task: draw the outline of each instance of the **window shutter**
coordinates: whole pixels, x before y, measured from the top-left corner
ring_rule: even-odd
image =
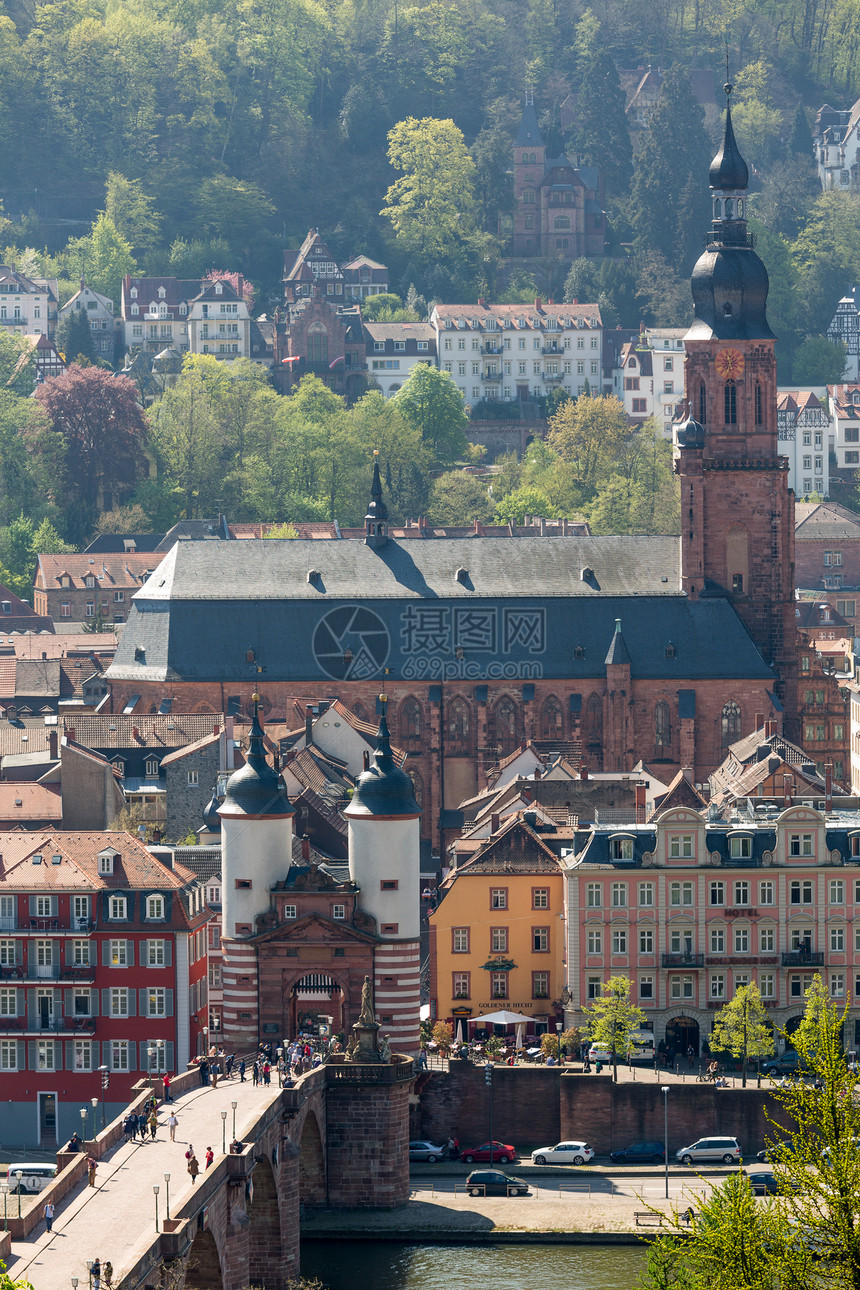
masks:
[[[59,913],[59,896],[55,894],[50,897],[51,905],[50,903],[51,915],[53,918],[57,918]]]
[[[59,1040],[55,1040],[53,1044],[54,1052],[54,1070],[63,1070],[63,1043]]]
[[[147,1003],[147,991],[144,987],[139,990],[139,1015],[142,1017],[148,1016]]]
[[[36,916],[37,906],[37,898],[34,894],[29,897],[29,913],[31,918]]]
[[[137,1000],[136,996],[137,992],[132,988],[129,988],[127,992],[127,998],[128,1016],[132,1017],[137,1015]]]
[[[166,1071],[172,1071],[175,1069],[174,1044],[171,1040],[165,1043],[165,1055]]]
[[[140,966],[149,966],[150,962],[149,949],[149,940],[145,940],[140,942],[141,952]]]
[[[24,941],[18,938],[15,942],[15,957],[16,965],[20,966],[23,965],[24,959]]]
[[[172,952],[173,946],[173,940],[169,938],[164,941],[164,958],[165,966],[172,966],[173,958]]]
[[[74,1071],[74,1041],[65,1041],[65,1066],[68,1071]]]
[[[149,1062],[148,1053],[149,1041],[140,1041],[139,1046],[139,1059],[141,1071],[148,1072],[149,1068]]]
[[[102,1044],[102,1064],[108,1067],[108,1070],[112,1069],[111,1060],[111,1041],[104,1041]]]
[[[74,966],[74,942],[70,939],[65,940],[65,947],[64,951],[65,955],[65,964],[68,968]]]
[[[27,1041],[28,1063],[28,1068],[31,1070],[36,1070],[37,1060],[37,1052],[36,1041],[32,1040]]]
[[[135,962],[135,942],[131,940],[126,941],[127,965],[130,966],[134,966]]]
[[[102,1015],[106,1017],[110,1017],[111,994],[110,989],[104,988],[102,991]]]
[[[96,988],[90,991],[90,1015],[93,1017],[99,1017],[99,992]]]
[[[174,991],[168,988],[165,992],[165,1008],[167,1016],[173,1016],[174,1012]]]
[[[33,1028],[37,1028],[39,1021],[39,1014],[36,1002],[36,997],[35,992],[30,992],[28,1002],[28,1027]]]
[[[28,962],[31,969],[34,969],[36,964],[36,941],[31,939],[27,943],[27,952]]]
[[[145,1066],[138,1066],[137,1060],[136,1045],[134,1042],[130,1042],[128,1046],[129,1060],[129,1069],[132,1070],[140,1069],[145,1070]]]
[[[54,1015],[55,1021],[58,1021],[62,1013],[63,1003],[63,990],[59,988],[55,988],[53,992],[54,1008]]]
[[[74,1015],[74,997],[72,989],[66,989],[64,992],[64,1009],[66,1016],[70,1017]]]
[[[102,966],[109,967],[111,962],[110,945],[110,941],[106,939],[102,941]]]
[[[26,1011],[25,992],[23,988],[19,987],[17,990],[16,1012],[18,1016],[24,1016]]]
[[[17,1040],[17,1066],[19,1071],[26,1070],[26,1042],[23,1040]]]

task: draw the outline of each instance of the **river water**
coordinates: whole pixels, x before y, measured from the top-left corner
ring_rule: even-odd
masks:
[[[645,1265],[643,1247],[629,1246],[561,1245],[459,1246],[399,1244],[384,1242],[308,1241],[302,1247],[302,1274],[308,1277],[317,1277],[331,1290],[354,1290],[358,1286],[372,1286],[377,1290],[494,1290],[633,1290]]]

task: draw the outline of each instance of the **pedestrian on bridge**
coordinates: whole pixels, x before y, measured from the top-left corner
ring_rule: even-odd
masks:
[[[208,1171],[214,1160],[214,1152],[210,1145],[206,1150],[205,1157],[205,1167]]]
[[[52,1230],[55,1209],[54,1205],[50,1201],[45,1204],[43,1211],[43,1215],[46,1226],[46,1232],[50,1233]]]
[[[246,1066],[246,1062],[243,1056],[240,1061],[239,1068],[240,1082],[245,1082]]]
[[[199,1163],[195,1155],[192,1153],[188,1161],[187,1169],[192,1181],[192,1185],[195,1185],[200,1171]]]
[[[149,1120],[149,1127],[152,1141],[154,1141],[156,1137],[156,1133],[158,1125],[157,1114],[154,1108],[150,1113]]]
[[[171,1142],[175,1142],[175,1136],[178,1123],[178,1118],[173,1110],[171,1110],[167,1123],[168,1125]]]
[[[100,1261],[97,1257],[93,1262],[90,1272],[90,1284],[93,1290],[100,1290],[101,1276],[101,1265]]]
[[[94,1157],[90,1156],[87,1158],[88,1184],[91,1187],[95,1187],[95,1179],[97,1166],[97,1162]]]
[[[165,1073],[163,1077],[163,1093],[164,1101],[168,1103],[172,1100],[170,1092],[170,1077],[168,1073]]]

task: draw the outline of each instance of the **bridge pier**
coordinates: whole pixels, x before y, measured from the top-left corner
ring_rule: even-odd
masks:
[[[409,1196],[409,1097],[414,1081],[413,1062],[396,1060],[390,1065],[363,1065],[334,1062],[326,1065],[326,1161],[328,1181],[327,1201],[330,1206],[347,1208],[394,1207],[405,1204]]]

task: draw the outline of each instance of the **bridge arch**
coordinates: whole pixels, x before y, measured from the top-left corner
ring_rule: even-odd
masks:
[[[224,1284],[219,1252],[212,1232],[200,1227],[191,1246],[187,1260],[184,1283],[184,1290],[223,1290]]]
[[[255,1158],[255,1165],[251,1178],[251,1198],[247,1208],[249,1224],[247,1233],[249,1270],[249,1281],[252,1286],[273,1290],[282,1283],[282,1251],[281,1218],[277,1183],[271,1160],[266,1154]]]
[[[299,1143],[299,1197],[300,1205],[320,1205],[325,1204],[327,1196],[325,1165],[325,1155],[319,1121],[314,1110],[309,1108],[306,1114]]]

